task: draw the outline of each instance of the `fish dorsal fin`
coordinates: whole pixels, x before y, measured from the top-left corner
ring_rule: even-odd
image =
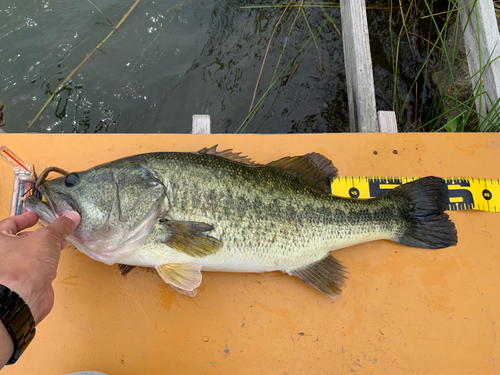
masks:
[[[196,152],[202,154],[218,156],[226,159],[244,164],[252,166],[257,166],[259,165],[246,156],[240,156],[241,152],[237,153],[233,152],[231,148],[223,151],[217,151],[216,149],[218,145],[215,145],[207,149],[206,147]]]
[[[300,279],[305,283],[312,286],[330,298],[335,298],[341,295],[347,279],[347,270],[334,258],[329,254],[324,258],[317,262],[301,268],[291,271],[286,271],[287,274],[298,277]]]
[[[216,238],[210,236],[205,233],[214,229],[212,225],[199,222],[165,220],[161,220],[156,227],[157,237],[168,246],[178,251],[194,257],[202,257],[216,253],[222,246],[222,241]]]
[[[318,153],[310,153],[302,156],[286,157],[269,163],[265,166],[278,169],[285,173],[301,179],[314,189],[318,189],[323,192],[327,192],[330,188],[331,180],[337,176],[338,170],[328,158]]]
[[[187,263],[183,264],[165,264],[157,266],[155,268],[162,279],[173,287],[178,292],[194,297],[196,294],[196,289],[201,283],[202,277],[200,265],[193,263]]]

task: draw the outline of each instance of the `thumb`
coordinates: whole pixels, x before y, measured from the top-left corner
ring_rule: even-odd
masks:
[[[72,211],[65,214],[52,222],[50,225],[46,226],[46,229],[50,230],[54,234],[58,237],[61,241],[72,233],[76,228],[80,222],[81,218],[79,214],[74,211]]]

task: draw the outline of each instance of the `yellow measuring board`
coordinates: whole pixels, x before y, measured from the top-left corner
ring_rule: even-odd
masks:
[[[496,179],[469,178],[455,177],[447,177],[443,178],[447,184],[449,192],[449,210],[476,210],[492,212],[500,212],[500,180]],[[334,178],[331,184],[331,194],[342,197],[365,199],[376,197],[402,184],[413,181],[420,177],[377,177],[340,177]]]

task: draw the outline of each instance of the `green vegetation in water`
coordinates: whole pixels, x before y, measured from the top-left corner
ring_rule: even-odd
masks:
[[[211,113],[213,131],[230,133],[236,131],[273,133],[294,132],[331,132],[348,130],[346,105],[347,99],[341,74],[343,68],[340,33],[334,22],[339,22],[338,5],[321,4],[313,10],[302,1],[301,6],[291,4],[276,32],[262,77],[259,71],[270,33],[283,9],[242,9],[246,2],[171,0],[168,4],[154,5],[142,3],[125,27],[115,34],[117,17],[123,13],[113,4],[103,5],[102,1],[88,0],[83,7],[96,21],[91,25],[96,39],[86,45],[70,40],[65,45],[67,50],[81,52],[82,57],[71,61],[63,55],[58,62],[57,82],[46,76],[45,64],[38,70],[44,73],[31,80],[31,85],[43,80],[42,103],[34,96],[28,131],[44,129],[48,131],[105,132],[188,132],[190,121],[185,121],[193,113]],[[253,109],[248,118],[254,121],[241,124],[247,115],[252,98],[256,86]],[[81,23],[74,30],[74,39],[85,38],[80,31],[86,25]],[[103,40],[97,29],[107,28],[108,36]],[[260,101],[264,92],[268,102]],[[54,36],[49,29],[47,41]],[[49,56],[47,65],[55,60]],[[261,83],[261,89],[256,84],[257,78]]]
[[[336,10],[338,9],[338,4],[334,4],[321,3],[321,7],[326,4],[330,7],[337,8],[329,14],[325,12],[325,20],[313,31],[303,7],[304,1],[300,4],[289,30],[288,34],[285,38],[289,38],[299,16],[303,16],[306,24],[311,35],[304,43],[302,47],[277,76],[277,72],[287,44],[285,42],[280,53],[271,81],[268,87],[254,106],[254,100],[251,103],[249,113],[236,131],[236,133],[242,133],[258,111],[271,90],[284,75],[288,72],[289,76],[284,86],[286,86],[301,63],[306,54],[313,45],[315,46],[317,51],[320,65],[322,66],[321,56],[316,42],[316,38],[322,30],[327,22],[331,22],[335,27],[338,33],[340,34],[336,26],[331,17]],[[280,23],[287,10],[296,7],[291,1],[285,7],[282,14],[274,28],[273,33],[269,42],[268,49],[274,34],[274,32]],[[254,99],[260,82],[261,75],[259,75],[254,92]],[[260,69],[262,73],[267,55],[267,51]],[[257,7],[244,7],[247,8],[259,8]]]
[[[453,68],[456,64],[465,66],[466,62],[460,55],[460,47],[463,42],[463,33],[459,24],[457,16],[461,3],[457,1],[449,1],[445,23],[438,34],[439,38],[435,43],[440,49],[440,54],[437,85],[439,92],[434,97],[430,113],[422,122],[421,128],[428,131],[443,130],[451,132],[477,131],[481,132],[488,131],[498,131],[500,127],[500,100],[494,101],[483,89],[483,73],[493,61],[490,56],[479,56],[482,68],[464,82],[460,82]],[[482,107],[482,101],[486,101],[491,108],[486,115],[479,113],[476,104]],[[475,6],[466,23],[478,22]],[[472,86],[473,78],[477,81],[468,95],[462,95],[463,92]],[[481,41],[479,37],[479,50],[481,50]],[[435,16],[431,15],[436,27]]]
[[[379,0],[367,3],[368,22],[370,30],[374,75],[384,74],[382,78],[390,74],[392,78],[386,80],[378,78],[377,82],[388,85],[382,88],[376,87],[377,110],[395,110],[400,131],[498,131],[500,127],[500,101],[495,101],[482,89],[484,69],[492,62],[490,56],[481,56],[482,69],[466,80],[460,78],[456,66],[467,67],[466,55],[460,53],[460,47],[463,43],[463,33],[458,21],[459,8],[468,5],[456,0],[446,1],[412,0],[408,2]],[[270,12],[281,14],[274,27],[255,86],[254,96],[250,104],[249,113],[237,129],[236,134],[244,131],[266,101],[277,100],[269,97],[270,92],[284,92],[297,71],[308,52],[317,52],[317,74],[326,74],[317,40],[327,23],[341,36],[341,32],[331,17],[340,8],[338,3],[291,0],[286,4],[254,5],[242,6],[241,9]],[[264,84],[261,80],[269,49],[276,30],[288,28],[279,56],[271,63],[274,67],[271,80]],[[113,29],[108,35],[60,85],[52,92],[52,96],[29,126],[28,130],[46,106],[79,68],[116,30],[130,13],[132,8],[118,25],[114,25],[95,3],[88,1],[111,25]],[[170,18],[144,48],[126,76],[133,72],[148,50],[177,15],[177,11],[192,0],[182,0],[169,9]],[[295,37],[292,33],[293,28],[302,28],[308,31],[309,37],[294,44],[296,50],[285,52],[288,41]],[[388,18],[388,26],[385,30],[376,28],[370,20],[380,16]],[[486,116],[476,111],[476,103],[489,102],[491,109]],[[495,11],[500,18],[500,1],[494,1]],[[468,22],[477,22],[474,10]],[[315,22],[310,22],[311,13],[316,15]],[[322,13],[324,18],[319,23],[317,15]],[[392,97],[383,96],[388,92],[393,92]],[[477,82],[474,88],[470,82]]]
[[[406,2],[388,0],[367,2],[372,54],[374,62],[374,70],[383,70],[376,65],[387,65],[392,75],[392,99],[383,95],[389,87],[377,91],[377,109],[395,111],[400,131],[447,131],[452,132],[475,131],[498,131],[500,127],[500,101],[494,102],[482,88],[482,78],[484,71],[492,61],[489,57],[481,57],[483,68],[465,81],[462,76],[468,76],[466,55],[460,52],[460,48],[463,43],[463,32],[459,22],[458,13],[462,6],[470,5],[457,0],[447,1],[413,0]],[[331,19],[325,8],[339,8],[339,3],[291,1],[286,4],[276,5],[253,5],[242,7],[248,9],[284,9],[283,13],[293,11],[298,8],[297,16],[303,15],[311,36],[284,69],[276,77],[276,68],[271,82],[254,107],[252,103],[250,112],[236,132],[242,132],[255,115],[273,87],[283,75],[295,72],[300,64],[300,56],[309,50],[324,24],[313,30],[307,21],[306,8],[322,8],[327,20]],[[388,29],[378,31],[373,25],[381,22],[369,22],[381,12],[388,18]],[[487,115],[481,115],[476,109],[476,102],[488,101],[491,108]],[[494,1],[496,13],[500,18],[500,1]],[[468,22],[476,22],[474,10]],[[478,77],[476,87],[471,86],[474,77]],[[289,31],[289,37],[297,18],[296,16]],[[279,57],[277,67],[282,58],[285,45]],[[282,15],[275,27],[282,21]],[[385,81],[379,77],[378,83]],[[332,21],[336,31],[340,32]]]
[[[484,71],[493,60],[488,56],[480,56],[482,69],[466,79],[462,78],[469,75],[465,53],[459,49],[463,44],[464,35],[459,20],[459,9],[470,4],[462,1],[438,1],[418,0],[406,2],[399,8],[395,8],[390,0],[389,5],[391,21],[393,17],[398,17],[400,22],[390,22],[391,48],[391,59],[394,76],[394,93],[392,107],[396,114],[400,131],[430,131],[469,132],[498,131],[500,127],[500,100],[494,101],[482,88]],[[412,51],[411,59],[421,65],[412,85],[406,90],[402,91],[398,83],[410,56],[402,56],[401,47],[405,38]],[[476,108],[476,102],[480,103],[487,100],[491,108],[487,115],[481,115]],[[466,22],[477,22],[474,0],[470,19]],[[498,16],[500,7],[498,0],[495,5]],[[472,87],[472,81],[478,82]],[[393,28],[397,23],[398,29]]]

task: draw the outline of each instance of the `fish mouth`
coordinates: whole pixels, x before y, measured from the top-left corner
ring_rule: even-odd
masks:
[[[70,211],[76,211],[80,213],[79,209],[75,202],[69,197],[62,193],[56,192],[57,199],[53,199],[45,184],[46,179],[51,172],[56,172],[65,176],[69,173],[59,167],[47,167],[38,177],[34,167],[33,167],[35,179],[31,183],[30,195],[25,198],[24,202],[25,206],[28,211],[33,211],[37,214],[44,225],[49,224],[59,217]]]
[[[39,198],[34,194],[25,198],[24,201],[25,208],[29,211],[32,211],[36,213],[42,223],[42,224],[46,225],[51,223],[60,216],[57,213],[54,208],[54,204],[46,199],[45,195],[43,195]]]
[[[54,220],[70,211],[77,211],[80,215],[80,210],[78,206],[70,197],[63,193],[57,192],[52,193],[42,186],[39,187],[35,188],[31,195],[25,198],[24,202],[25,206],[28,211],[33,211],[37,214],[44,225],[51,224]]]

